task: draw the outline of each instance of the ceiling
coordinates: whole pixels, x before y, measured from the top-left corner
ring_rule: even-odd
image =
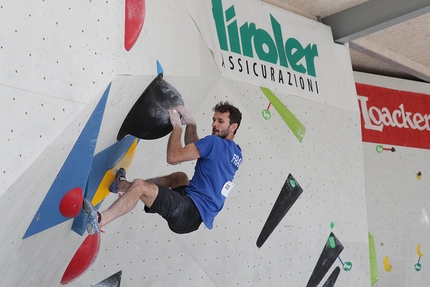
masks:
[[[354,71],[362,72],[430,83],[430,0],[299,0],[262,0],[262,1],[331,26],[335,42],[342,44],[349,45],[352,65]]]

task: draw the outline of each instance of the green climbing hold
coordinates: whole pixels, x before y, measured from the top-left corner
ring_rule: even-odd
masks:
[[[306,128],[296,117],[277,97],[270,89],[262,87],[260,88],[284,121],[299,141],[301,143],[306,132]]]
[[[333,236],[330,236],[328,240],[329,244],[332,249],[336,247],[336,244]]]
[[[290,185],[294,188],[296,186],[296,182],[294,180],[290,180]]]

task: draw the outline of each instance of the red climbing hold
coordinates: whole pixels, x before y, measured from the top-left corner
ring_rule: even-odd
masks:
[[[69,283],[76,279],[86,271],[92,264],[95,260],[99,251],[100,243],[100,233],[92,235],[88,235],[75,254],[71,260],[68,266],[65,271],[61,280],[61,284],[64,285]]]
[[[80,212],[82,207],[83,200],[82,195],[82,191],[81,187],[77,187],[77,188],[72,189],[65,194],[62,199],[59,206],[60,212],[62,215],[68,218],[73,218],[77,216]]]
[[[137,40],[141,32],[144,23],[145,17],[145,13],[146,9],[145,0],[125,0],[125,32],[124,45],[126,50],[129,51],[133,46]]]

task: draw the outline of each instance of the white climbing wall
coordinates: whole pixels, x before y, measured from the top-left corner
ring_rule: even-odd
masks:
[[[188,109],[197,121],[199,136],[210,134],[213,105],[220,101],[229,100],[243,112],[243,120],[235,140],[243,148],[244,161],[235,179],[235,186],[211,231],[202,226],[197,232],[186,235],[174,235],[159,216],[145,214],[141,203],[129,214],[107,225],[96,261],[85,273],[67,286],[91,286],[122,270],[121,286],[306,286],[332,231],[345,248],[320,282],[321,287],[336,266],[341,270],[335,286],[370,286],[369,256],[367,238],[368,227],[363,153],[359,111],[347,48],[333,43],[329,27],[257,1],[223,0],[224,10],[234,5],[237,23],[251,22],[271,35],[271,14],[280,24],[284,40],[294,39],[304,47],[315,44],[319,54],[314,59],[316,77],[293,69],[289,57],[289,68],[266,63],[256,57],[247,59],[252,65],[273,68],[275,80],[256,78],[229,67],[229,52],[220,50],[217,40],[210,1],[147,1],[144,26],[134,47],[128,52],[123,48],[124,18],[124,3],[109,1],[61,1],[41,0],[36,2],[10,1],[0,4],[0,89],[4,103],[1,108],[1,141],[0,240],[4,246],[0,254],[0,286],[58,286],[69,262],[84,239],[71,230],[71,220],[24,239],[22,237],[106,87],[112,82],[95,152],[100,152],[115,143],[119,127],[132,106],[157,73],[156,60],[160,62],[164,70],[164,79],[180,91]],[[129,178],[147,178],[182,170],[192,175],[194,162],[169,167],[165,160],[167,137],[155,140],[139,142],[133,162],[128,173]],[[256,240],[290,172],[304,189],[302,194],[261,248],[257,248]],[[261,90],[260,84],[270,89],[306,129],[301,143]],[[106,209],[117,197],[110,195],[100,208]],[[344,271],[341,261],[353,264],[350,271]],[[260,54],[268,53],[268,48],[262,44]],[[302,59],[294,64],[310,67]],[[264,109],[270,112],[270,119],[263,117]],[[225,67],[219,60],[225,56]],[[284,82],[278,76],[282,69]],[[313,90],[308,89],[309,80],[313,85]]]
[[[116,17],[120,6],[113,3],[96,1],[84,3],[45,1],[40,0],[36,2],[20,1],[3,1],[0,5],[1,30],[0,41],[1,79],[0,90],[4,103],[1,107],[0,119],[3,124],[1,129],[2,163],[0,169],[0,194],[3,194],[6,190],[52,142],[61,132],[87,106],[115,75],[114,68],[116,63],[113,56],[115,49],[113,30],[117,26],[112,16]]]
[[[369,232],[374,236],[379,270],[379,279],[373,286],[427,286],[430,279],[428,253],[430,249],[429,226],[430,195],[429,190],[430,153],[429,149],[406,146],[401,144],[393,145],[387,138],[387,133],[395,133],[399,139],[405,131],[413,131],[416,136],[413,141],[414,146],[419,146],[429,142],[430,132],[429,128],[422,130],[409,128],[384,127],[382,131],[378,142],[363,142],[366,186],[366,200],[367,204]],[[355,78],[358,83],[401,91],[427,95],[429,98],[429,84],[356,73]],[[430,98],[425,101],[416,99],[414,94],[400,102],[392,99],[392,103],[386,102],[385,106],[394,107],[389,109],[391,115],[396,107],[399,111],[402,103],[406,115],[407,111],[413,115],[423,110],[430,114],[429,104]],[[378,153],[376,147],[380,145],[386,148],[395,148],[395,153],[388,150]],[[383,261],[387,255],[391,271],[387,271],[384,267]],[[417,253],[418,244],[422,244],[419,250],[425,255],[420,259]],[[416,263],[421,263],[421,269],[415,270]],[[403,122],[401,114],[397,121]],[[372,107],[370,98],[368,108]],[[416,176],[421,171],[421,178]],[[382,109],[383,105],[375,107]],[[427,115],[427,124],[430,119]],[[417,105],[420,109],[416,109]]]

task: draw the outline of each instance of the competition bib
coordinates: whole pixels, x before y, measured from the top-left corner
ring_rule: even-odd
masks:
[[[227,181],[224,185],[221,192],[226,198],[233,187],[236,185],[233,182],[229,181]]]

